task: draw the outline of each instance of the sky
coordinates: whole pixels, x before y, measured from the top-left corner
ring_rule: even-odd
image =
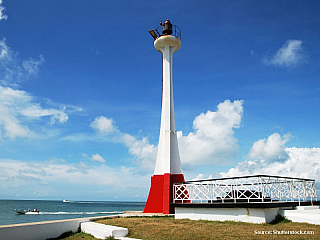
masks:
[[[173,74],[175,113],[179,147],[183,171],[186,180],[262,174],[308,178],[315,179],[320,193],[320,71],[320,1],[263,0],[259,1],[219,0],[183,1],[66,0],[0,0],[0,199],[146,201],[155,165],[160,126],[161,100],[161,54],[153,47],[153,39],[147,31],[159,26],[159,22],[168,19],[181,29],[182,47],[173,55]]]

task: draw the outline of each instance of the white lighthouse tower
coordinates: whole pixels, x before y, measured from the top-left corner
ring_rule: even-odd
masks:
[[[173,213],[173,208],[170,208],[170,205],[173,201],[173,182],[184,182],[184,177],[182,171],[178,145],[176,130],[174,109],[173,92],[172,69],[173,53],[178,51],[181,46],[181,34],[180,29],[176,26],[171,24],[169,20],[166,20],[163,25],[160,21],[160,25],[157,29],[149,30],[150,34],[155,38],[154,45],[157,50],[162,53],[162,65],[163,67],[162,72],[163,74],[161,123],[157,159],[154,174],[151,178],[151,185],[148,198],[145,207],[144,212],[149,213],[162,213],[166,214]],[[158,30],[158,28],[162,28],[161,35]]]

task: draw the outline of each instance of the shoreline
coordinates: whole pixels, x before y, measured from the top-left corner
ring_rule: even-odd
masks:
[[[39,224],[43,224],[55,222],[66,222],[71,220],[75,220],[88,219],[91,221],[100,219],[109,218],[128,217],[132,217],[137,216],[135,217],[150,216],[166,216],[171,215],[173,216],[174,214],[153,213],[143,213],[143,211],[124,211],[120,214],[109,215],[99,216],[88,217],[78,218],[73,218],[57,220],[42,221],[34,222],[22,223],[14,224],[0,225],[0,228],[7,227],[23,226],[26,225],[26,226],[30,225]]]
[[[155,216],[166,216],[166,214],[158,213],[144,213],[141,211],[123,211],[122,214],[109,215],[99,216],[80,218],[69,219],[46,221],[37,222],[3,225],[0,226],[0,240],[4,239],[7,240],[13,239],[12,240],[18,239],[21,240],[40,240],[59,237],[62,234],[69,231],[78,232],[80,227],[81,227],[81,223],[90,222],[96,220],[118,218],[124,217]]]

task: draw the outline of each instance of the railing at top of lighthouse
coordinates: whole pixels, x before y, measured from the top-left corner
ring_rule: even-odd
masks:
[[[155,40],[160,37],[162,36],[171,35],[176,37],[180,39],[181,41],[181,31],[179,27],[175,25],[171,24],[172,23],[168,20],[166,20],[162,25],[162,21],[160,21],[160,26],[157,27],[157,28],[149,30],[149,32],[154,39]]]

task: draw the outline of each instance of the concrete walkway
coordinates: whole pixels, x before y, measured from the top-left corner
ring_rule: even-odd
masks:
[[[320,225],[320,211],[319,206],[303,206],[299,207],[296,207],[296,209],[290,210],[282,210],[281,214],[287,218],[288,219],[294,222],[303,222],[307,223]]]

